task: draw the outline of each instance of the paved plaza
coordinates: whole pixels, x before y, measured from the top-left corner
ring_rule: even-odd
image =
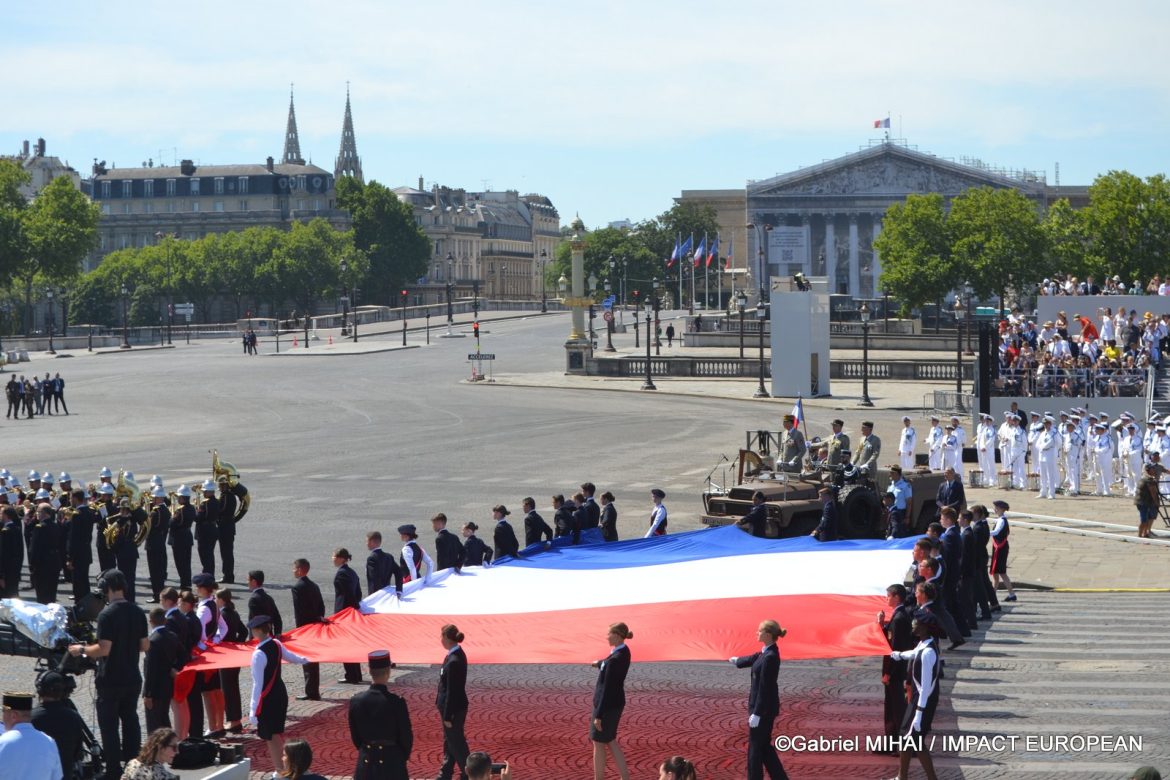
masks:
[[[777,428],[792,399],[751,400],[754,380],[658,380],[659,393],[638,392],[632,381],[563,376],[567,314],[484,320],[482,350],[496,354],[493,383],[469,382],[474,341],[412,331],[403,350],[400,331],[364,336],[359,345],[317,343],[288,360],[264,340],[259,357],[245,357],[236,341],[207,341],[161,350],[45,357],[14,367],[18,373],[62,372],[71,414],[3,423],[4,465],[21,476],[30,469],[68,471],[82,484],[95,481],[100,467],[133,469],[141,485],[158,472],[170,489],[208,477],[212,448],[238,467],[254,501],[236,539],[237,580],[252,568],[264,568],[278,605],[291,624],[291,559],[306,556],[328,600],[332,593],[331,551],[344,545],[361,560],[366,531],[416,522],[428,549],[433,547],[428,518],[435,513],[490,525],[490,506],[502,502],[515,512],[530,494],[548,520],[552,493],[571,493],[585,479],[615,493],[622,538],[642,535],[652,486],[666,490],[672,531],[698,528],[704,480],[724,455],[733,459],[748,429]],[[1013,531],[1011,576],[1026,588],[980,640],[948,655],[940,733],[992,735],[1110,734],[1143,737],[1141,753],[974,749],[940,753],[941,778],[1121,778],[1143,762],[1170,769],[1164,675],[1170,652],[1166,593],[1063,593],[1047,589],[1170,588],[1167,547],[1019,529]],[[698,757],[702,778],[743,777],[747,677],[723,664],[649,664],[631,672],[624,741],[638,777],[653,777],[653,762],[676,752]],[[523,769],[518,778],[585,776],[589,757],[583,722],[594,674],[589,668],[473,666],[470,736]],[[881,699],[875,658],[793,663],[782,666],[782,734],[853,736],[880,731]],[[894,448],[901,414],[911,414],[923,434],[922,399],[933,387],[918,383],[870,383],[876,409],[858,409],[859,383],[834,382],[834,398],[805,400],[810,435],[826,435],[830,418],[842,416],[850,430],[871,417],[888,453]],[[289,735],[323,739],[319,770],[331,776],[352,772],[353,755],[344,739],[341,701],[353,688],[325,687],[326,702],[294,704]],[[411,769],[415,777],[434,776],[438,746],[433,700],[434,668],[398,669],[420,741]],[[825,755],[783,754],[792,777],[878,778],[894,775],[892,760],[836,750]],[[1017,490],[1009,498],[1015,510],[1136,524],[1129,499],[1078,498],[1045,502]],[[29,659],[0,658],[0,685],[29,687]],[[975,490],[968,500],[989,503],[999,491]],[[285,674],[292,694],[300,693],[300,674]],[[78,695],[84,714],[91,691],[85,679]],[[620,349],[632,348],[632,333],[616,337]],[[321,672],[325,682],[339,677],[339,667]],[[592,641],[596,630],[582,627],[582,641]]]

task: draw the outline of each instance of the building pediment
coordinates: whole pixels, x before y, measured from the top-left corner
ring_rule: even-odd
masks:
[[[971,187],[1013,187],[1029,191],[1028,183],[1012,179],[989,172],[887,144],[752,184],[748,188],[749,198],[783,195],[818,196],[885,196],[903,198],[908,194],[935,192],[950,196],[956,195]]]

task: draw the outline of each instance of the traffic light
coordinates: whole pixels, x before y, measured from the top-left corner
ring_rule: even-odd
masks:
[[[478,322],[473,322],[473,334],[476,340],[479,341],[480,331],[480,326]]]
[[[407,302],[408,296],[408,290],[402,290],[401,293],[402,304],[404,308]]]

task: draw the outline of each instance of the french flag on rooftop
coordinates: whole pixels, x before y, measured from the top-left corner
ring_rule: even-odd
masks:
[[[303,626],[284,635],[288,648],[318,662],[363,662],[371,649],[388,648],[396,663],[436,663],[437,638],[443,625],[454,622],[468,637],[464,645],[476,663],[577,663],[591,661],[596,649],[580,637],[619,620],[628,623],[638,636],[633,648],[636,661],[720,660],[755,649],[753,636],[761,619],[776,619],[789,631],[782,648],[786,660],[882,655],[890,651],[874,616],[886,605],[885,588],[904,579],[915,539],[816,541],[809,537],[778,540],[756,538],[733,526],[603,544],[596,528],[585,532],[582,545],[572,546],[559,539],[547,551],[538,545],[490,566],[441,571],[424,581],[409,582],[400,597],[390,588],[366,597],[359,610],[347,609],[322,624]],[[252,646],[225,644],[214,647],[195,662],[200,669],[248,665]]]
[[[887,117],[883,119],[874,120],[873,127],[876,128],[890,128],[890,119],[887,115]]]

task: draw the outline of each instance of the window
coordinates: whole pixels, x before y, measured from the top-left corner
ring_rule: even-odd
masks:
[[[301,174],[296,177],[297,179],[297,188],[304,190],[306,187],[306,175]]]
[[[107,199],[111,197],[111,182],[107,181],[103,181],[101,184],[101,196],[103,199]]]
[[[238,177],[238,187],[237,185],[238,193],[242,195],[248,194],[249,190],[248,181],[249,183],[248,177],[244,176]]]
[[[122,198],[128,198],[132,197],[133,191],[133,182],[129,180],[124,180],[122,183]]]
[[[224,193],[224,177],[215,177],[214,182],[214,194],[220,195]]]
[[[245,198],[238,201],[238,211],[248,211],[248,202]]]
[[[143,205],[143,212],[148,214],[153,213],[153,203],[149,201],[145,201]]]
[[[190,196],[200,196],[200,178],[190,178]]]
[[[313,202],[313,207],[315,211],[321,211],[321,200],[316,198]]]
[[[192,212],[198,212],[200,209],[200,205],[199,201],[195,200],[191,202]]]
[[[172,200],[167,200],[167,213],[175,213],[176,209],[176,201]]]
[[[213,203],[213,208],[215,212],[224,212],[224,203],[222,200],[218,200]]]
[[[166,197],[174,197],[176,194],[176,179],[166,179]]]
[[[144,198],[154,198],[154,180],[144,180]]]

